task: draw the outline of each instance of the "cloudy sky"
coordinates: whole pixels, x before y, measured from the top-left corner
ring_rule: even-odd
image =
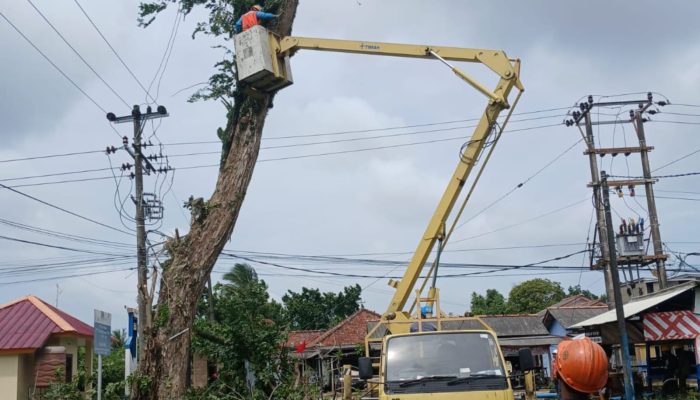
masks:
[[[638,99],[653,90],[656,100],[669,99],[675,105],[664,107],[646,127],[652,166],[662,175],[700,171],[698,153],[664,167],[699,148],[700,31],[695,28],[700,5],[689,1],[588,2],[506,1],[304,0],[299,7],[293,34],[302,36],[499,49],[523,60],[522,77],[526,90],[515,116],[489,163],[442,260],[455,263],[523,265],[582,251],[591,231],[590,172],[578,131],[560,124],[569,108],[589,93],[603,100]],[[253,259],[317,272],[306,272],[253,263],[275,298],[306,286],[336,291],[349,284],[363,285],[365,306],[382,312],[393,293],[383,279],[323,275],[327,272],[377,276],[402,274],[403,265],[354,264],[258,254],[251,252],[317,256],[334,255],[406,262],[419,239],[458,160],[460,147],[471,134],[471,120],[480,115],[487,101],[438,62],[302,51],[293,58],[294,85],[279,93],[267,120],[260,160],[228,250]],[[90,323],[93,307],[112,312],[115,326],[125,326],[124,306],[136,305],[134,260],[124,257],[133,253],[131,181],[115,168],[132,160],[124,150],[109,157],[97,150],[120,145],[122,136],[132,136],[130,125],[109,126],[104,111],[127,115],[131,104],[147,104],[146,93],[107,46],[73,0],[31,0],[97,73],[93,73],[46,23],[28,1],[3,2],[0,11],[85,93],[66,79],[1,17],[0,105],[0,182],[34,199],[0,188],[2,239],[0,243],[0,303],[31,293],[59,306]],[[191,40],[192,27],[205,15],[198,11],[178,21],[175,8],[167,9],[148,30],[136,25],[138,1],[81,1],[82,6],[156,102],[167,107],[171,116],[146,128],[144,134],[167,155],[175,174],[145,177],[147,190],[160,193],[166,209],[160,233],[186,232],[189,217],[181,202],[191,195],[209,197],[218,169],[204,166],[218,163],[216,128],[225,123],[224,109],[218,102],[187,103],[192,86],[207,80],[222,53],[210,47],[222,42],[202,37]],[[662,237],[670,250],[681,254],[700,250],[698,176],[662,179],[656,186]],[[468,307],[469,294],[493,287],[507,293],[515,283],[537,276],[603,293],[602,274],[584,270],[490,272],[475,277],[440,279],[444,309],[460,314]],[[614,218],[647,216],[643,188],[637,188],[637,197],[613,198]],[[605,146],[636,143],[630,124],[596,128],[597,140]],[[601,168],[618,175],[640,175],[639,157],[602,158]],[[595,114],[595,120],[625,119],[628,108],[606,108]],[[459,65],[490,86],[496,81],[491,73],[478,65]],[[582,253],[549,264],[576,267],[589,265]],[[216,281],[236,260],[221,259],[213,276]],[[116,229],[110,229],[43,204],[38,199]],[[443,269],[444,274],[493,270]],[[80,152],[59,158],[42,156]],[[153,232],[153,243],[163,239]]]

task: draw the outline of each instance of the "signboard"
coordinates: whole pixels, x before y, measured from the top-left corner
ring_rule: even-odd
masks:
[[[643,323],[645,341],[678,340],[681,339],[694,339],[700,336],[700,318],[691,311],[676,311],[652,313],[645,313]]]
[[[111,314],[100,310],[94,310],[94,338],[93,345],[94,353],[98,355],[109,355],[111,351]]]

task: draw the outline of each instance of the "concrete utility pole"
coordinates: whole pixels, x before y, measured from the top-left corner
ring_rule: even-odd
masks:
[[[136,208],[135,216],[136,224],[137,258],[138,319],[137,330],[137,359],[139,363],[143,360],[144,354],[141,350],[144,346],[144,328],[151,326],[150,317],[151,313],[147,311],[150,305],[148,290],[147,255],[146,247],[147,235],[145,228],[145,211],[146,205],[144,201],[143,184],[144,165],[147,174],[158,172],[142,152],[143,145],[142,141],[143,121],[150,119],[168,117],[167,111],[164,106],[159,106],[156,112],[152,112],[151,107],[147,107],[147,113],[142,115],[139,105],[134,105],[131,114],[127,116],[117,117],[112,113],[107,113],[107,119],[111,122],[116,123],[133,122],[133,152],[128,146],[126,137],[123,148],[134,158],[134,171],[135,195],[132,199]]]
[[[625,392],[625,400],[634,400],[635,396],[634,394],[633,377],[629,352],[629,344],[627,332],[619,278],[617,267],[617,262],[616,251],[609,197],[609,189],[606,171],[601,171],[601,183],[606,224],[605,228],[608,232],[608,244],[610,251],[609,265],[612,277],[615,307],[619,333],[621,340],[620,344],[623,362],[623,368]]]
[[[643,174],[647,203],[651,234],[654,251],[656,258],[657,273],[660,289],[667,288],[667,279],[664,256],[655,201],[653,185],[654,182],[651,175],[651,170],[649,165],[648,150],[646,143],[644,128],[644,120],[642,114],[644,109],[629,112],[633,120],[640,145],[641,150],[640,154],[642,162]]]
[[[595,208],[598,233],[602,259],[607,261],[610,257],[610,251],[607,231],[604,226],[605,216],[600,195],[600,188],[599,175],[594,137],[592,123],[590,113],[588,112],[584,114],[585,136],[585,140],[587,147],[587,153],[589,157],[593,195],[593,203]],[[613,299],[614,299],[612,280],[610,270],[607,263],[603,263],[604,277],[608,308],[612,309],[614,305]]]
[[[608,300],[608,308],[614,308],[613,284],[613,273],[609,267],[610,261],[610,254],[616,251],[615,232],[605,228],[606,221],[603,208],[601,206],[602,200],[597,156],[604,157],[608,154],[612,157],[622,154],[626,157],[633,153],[639,153],[641,158],[644,177],[622,177],[626,179],[609,181],[608,186],[618,188],[621,194],[621,188],[628,187],[631,191],[636,186],[645,185],[651,233],[651,237],[654,247],[654,255],[646,255],[643,251],[639,254],[621,254],[616,261],[616,264],[630,266],[634,265],[643,266],[655,263],[660,287],[664,289],[667,285],[665,266],[666,256],[663,252],[654,198],[653,187],[654,180],[651,175],[649,164],[648,153],[654,147],[648,147],[644,136],[643,115],[654,103],[652,94],[648,93],[646,99],[602,102],[594,102],[593,96],[588,96],[587,101],[581,102],[578,106],[579,110],[572,111],[572,119],[564,122],[568,126],[577,126],[580,131],[582,124],[586,130],[581,132],[587,146],[585,153],[589,158],[591,174],[591,181],[589,185],[593,190],[593,202],[596,209],[597,224],[601,254],[596,263],[591,265],[593,269],[603,269],[605,274],[605,283]],[[620,124],[632,124],[637,132],[639,147],[614,147],[608,148],[596,147],[593,131],[593,125],[618,125]],[[630,118],[593,122],[591,114],[592,110],[597,107],[623,107],[636,105],[636,109],[630,110]]]
[[[144,337],[142,327],[146,326],[147,319],[146,312],[148,291],[147,278],[147,264],[146,241],[145,223],[143,202],[142,132],[140,107],[136,104],[132,111],[134,136],[132,144],[134,151],[135,190],[137,249],[138,305],[138,318],[139,322],[138,343],[138,350],[144,349]],[[138,360],[141,361],[143,356],[143,351],[138,351]]]

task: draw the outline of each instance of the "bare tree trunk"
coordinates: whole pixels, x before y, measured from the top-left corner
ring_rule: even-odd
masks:
[[[225,136],[230,142],[230,150],[224,145],[222,165],[214,192],[209,201],[194,201],[190,231],[185,237],[173,239],[167,244],[171,259],[163,264],[163,272],[157,305],[152,312],[152,326],[144,326],[145,346],[142,359],[132,385],[131,399],[180,399],[185,395],[191,340],[191,335],[197,304],[216,261],[230,237],[239,213],[256,164],[265,119],[274,94],[258,93],[254,96],[243,95],[229,112]],[[282,35],[289,36],[299,0],[284,0],[277,11],[281,15],[274,30]]]

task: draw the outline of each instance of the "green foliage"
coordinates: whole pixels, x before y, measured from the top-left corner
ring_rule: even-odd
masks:
[[[301,294],[289,290],[282,298],[292,330],[328,329],[360,309],[359,305],[361,298],[361,289],[359,285],[345,287],[342,292],[336,293],[328,292],[322,293],[317,289],[302,288]]]
[[[47,389],[40,394],[39,399],[42,400],[83,400],[83,395],[79,387],[79,380],[75,379],[71,382],[67,383],[63,381],[64,377],[64,372],[62,368],[57,368],[55,371],[55,376],[53,381],[49,385]]]
[[[473,292],[471,298],[471,312],[475,315],[492,315],[505,314],[507,311],[507,306],[506,301],[503,295],[495,289],[488,289],[485,296]]]
[[[115,400],[122,399],[124,394],[125,380],[124,357],[125,351],[124,346],[124,342],[126,338],[126,333],[124,329],[112,331],[112,335],[116,340],[112,343],[110,355],[102,357],[102,379],[104,398],[106,400]],[[93,379],[94,383],[97,379],[97,371],[95,367]],[[97,356],[94,355],[93,366],[97,367]]]
[[[567,290],[567,297],[572,296],[578,295],[582,295],[592,300],[600,300],[602,296],[598,296],[588,290],[582,289],[580,285],[577,285],[573,286],[569,286]]]
[[[512,313],[536,313],[548,307],[561,300],[566,296],[560,283],[552,281],[548,279],[537,278],[531,280],[525,281],[513,287],[509,293],[508,302],[508,311]]]
[[[281,0],[260,1],[242,0],[162,0],[154,2],[140,3],[138,22],[140,26],[147,27],[154,21],[157,15],[171,5],[177,5],[179,11],[185,16],[189,15],[195,7],[202,7],[209,11],[207,18],[196,22],[196,26],[192,34],[193,39],[199,34],[223,38],[228,44],[235,33],[234,28],[235,23],[242,14],[248,11],[253,4],[260,3],[265,7],[266,12],[277,13]],[[191,97],[189,101],[217,99],[223,99],[229,101],[234,99],[236,90],[235,62],[233,60],[233,51],[224,45],[214,47],[224,50],[224,59],[214,65],[217,71],[209,79],[209,85],[205,88],[198,91]]]
[[[287,337],[286,324],[282,306],[269,298],[266,283],[259,279],[253,268],[245,264],[237,264],[232,270],[224,276],[225,283],[216,285],[214,291],[216,322],[211,322],[200,317],[195,322],[193,342],[193,349],[211,362],[221,365],[218,380],[204,389],[191,392],[189,398],[208,399],[267,399],[274,393],[274,398],[299,398],[292,389],[294,373],[284,345]],[[255,385],[250,389],[246,377],[246,364],[255,375]]]

